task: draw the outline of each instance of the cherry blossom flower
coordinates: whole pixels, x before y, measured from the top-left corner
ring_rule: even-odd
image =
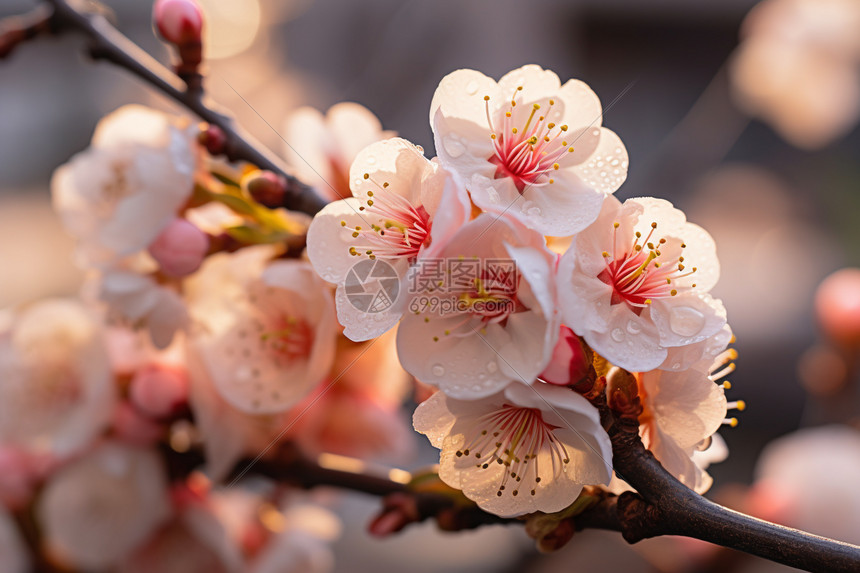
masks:
[[[704,354],[723,341],[721,331],[726,323],[725,310],[721,302],[707,294],[720,276],[713,239],[701,227],[687,222],[683,213],[664,200],[651,198],[628,199],[623,205],[613,197],[608,197],[597,221],[575,237],[570,247],[560,260],[558,271],[559,299],[564,323],[585,339],[593,349],[614,364],[627,370],[645,372],[662,366],[669,355],[669,348],[689,346],[710,339],[713,343],[696,346]],[[682,360],[690,364],[702,359],[688,354]]]
[[[396,136],[395,132],[382,130],[381,122],[370,110],[359,104],[351,102],[342,102],[331,107],[324,116],[320,111],[310,107],[301,107],[291,112],[285,123],[285,141],[291,142],[284,149],[286,157],[300,179],[312,185],[331,200],[351,198],[350,185],[350,167],[360,150],[373,143]]]
[[[460,399],[481,398],[495,393],[512,381],[533,381],[549,362],[559,331],[553,275],[556,256],[546,249],[543,236],[514,220],[483,213],[462,227],[436,254],[436,261],[449,262],[450,275],[434,264],[420,265],[409,281],[417,290],[409,303],[411,312],[405,314],[398,330],[398,354],[405,369],[422,382],[435,385],[451,396]]]
[[[487,212],[507,213],[546,235],[561,236],[575,234],[597,218],[604,197],[614,192],[626,178],[628,162],[626,149],[615,133],[601,126],[603,113],[599,99],[585,83],[572,79],[562,84],[555,73],[535,65],[528,65],[509,72],[497,82],[474,70],[460,69],[442,79],[431,104],[430,119],[440,163],[462,177],[475,203]]]
[[[797,431],[770,443],[764,450],[756,465],[756,482],[750,495],[761,510],[769,509],[769,515],[762,515],[768,519],[775,519],[784,524],[850,543],[860,543],[860,513],[856,510],[860,503],[857,487],[860,477],[860,432],[847,426],[832,425]]]
[[[729,68],[735,99],[743,110],[768,122],[776,131],[793,145],[806,149],[823,147],[852,129],[860,116],[860,42],[856,31],[860,28],[860,7],[854,0],[767,0],[756,5],[744,21],[742,29],[743,40],[733,57]]]
[[[177,211],[191,194],[197,161],[194,140],[187,122],[138,105],[129,105],[121,108],[104,118],[97,127],[90,148],[79,154],[55,172],[52,182],[54,206],[69,233],[78,238],[80,255],[87,264],[101,265],[145,249],[174,217]]]
[[[289,504],[279,512],[283,519],[269,524],[274,534],[263,550],[253,561],[250,567],[250,573],[328,573],[334,570],[334,557],[329,544],[340,535],[340,522],[332,513],[319,506],[302,503]]]
[[[91,287],[97,289],[99,299],[108,305],[108,315],[122,324],[128,324],[134,328],[146,331],[155,347],[161,349],[168,347],[177,332],[186,328],[189,323],[189,316],[182,297],[169,285],[161,285],[150,273],[156,270],[156,264],[147,253],[141,252],[134,256],[127,257],[112,264],[99,271],[92,279]]]
[[[42,301],[24,309],[13,316],[7,328],[0,328],[0,443],[38,454],[66,457],[85,447],[107,426],[116,399],[112,373],[102,331],[97,319],[77,301],[55,299]]]
[[[363,278],[380,276],[380,284],[396,282],[419,257],[432,257],[449,236],[468,220],[471,210],[465,192],[453,177],[423,156],[421,149],[399,137],[371,144],[359,153],[349,173],[353,198],[332,202],[316,215],[308,231],[308,256],[316,271],[327,281],[338,285],[336,295],[338,319],[345,327],[344,334],[354,341],[371,339],[390,329],[402,316],[405,297],[400,296],[379,307],[375,296],[368,296],[365,305],[356,297],[347,297],[361,287]]]
[[[441,450],[439,477],[447,484],[460,490],[484,510],[503,517],[510,517],[537,511],[554,512],[566,508],[578,497],[583,485],[607,484],[612,474],[610,441],[600,424],[597,411],[580,395],[569,389],[538,382],[530,386],[514,382],[498,394],[478,400],[459,400],[439,391],[417,407],[413,418],[415,429],[426,435],[432,444]]]
[[[85,457],[74,462],[57,473],[46,487],[37,507],[37,516],[43,529],[48,550],[61,561],[73,567],[88,570],[102,570],[113,566],[147,539],[170,515],[164,468],[154,452],[108,442]]]
[[[295,404],[315,387],[328,372],[333,359],[336,323],[330,293],[307,262],[292,260],[269,261],[275,251],[264,246],[244,249],[234,254],[220,254],[209,258],[200,271],[186,282],[186,294],[195,327],[191,342],[194,352],[198,353],[220,395],[235,408],[250,414],[269,414],[283,412]]]
[[[0,570],[9,573],[25,573],[32,571],[30,560],[24,540],[21,538],[14,520],[4,507],[0,503]]]

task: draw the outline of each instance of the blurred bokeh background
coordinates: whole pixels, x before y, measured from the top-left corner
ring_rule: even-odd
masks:
[[[604,124],[620,134],[630,154],[629,179],[617,193],[620,199],[650,194],[668,199],[715,236],[723,272],[714,294],[725,301],[740,356],[729,396],[749,403],[737,428],[722,431],[731,453],[727,461],[711,468],[717,494],[731,483],[750,483],[758,454],[766,443],[803,425],[852,421],[860,409],[858,396],[821,398],[807,391],[821,374],[813,348],[821,338],[813,311],[814,291],[823,278],[838,268],[860,264],[860,134],[849,122],[826,143],[783,136],[770,123],[748,118],[732,83],[732,59],[737,57],[743,19],[755,4],[754,0],[652,0],[437,0],[202,0],[209,25],[207,91],[256,136],[277,152],[284,150],[283,125],[291,110],[304,104],[323,110],[340,101],[357,101],[376,113],[385,127],[423,146],[432,156],[433,142],[426,114],[438,79],[456,68],[474,68],[496,78],[521,64],[538,63],[565,78],[578,77],[591,85],[605,104]],[[65,36],[27,44],[0,68],[0,308],[50,295],[76,292],[81,278],[72,262],[72,249],[50,209],[49,181],[53,169],[87,145],[97,119],[124,103],[137,102],[181,112],[120,69],[85,61],[81,38]],[[347,524],[337,545],[338,571],[395,571],[407,564],[411,571],[649,571],[669,568],[658,559],[648,561],[613,534],[585,532],[560,554],[539,557],[520,528],[493,528],[453,535],[438,534],[430,525],[415,526],[400,536],[382,541],[370,539],[363,529],[377,500],[348,496],[338,506]],[[168,51],[152,34],[148,0],[107,0],[120,29],[161,61],[169,61]],[[30,0],[2,0],[0,16],[23,12],[34,5]],[[402,461],[409,468],[432,462],[437,453],[415,436],[423,448],[418,459]],[[743,570],[765,570],[761,562],[749,561]],[[747,74],[764,83],[768,74]],[[676,552],[667,545],[655,553]],[[829,85],[811,78],[825,92]]]

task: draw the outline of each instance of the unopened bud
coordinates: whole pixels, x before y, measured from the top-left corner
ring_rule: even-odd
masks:
[[[153,18],[159,34],[165,40],[178,46],[194,43],[199,43],[201,40],[203,24],[203,14],[201,8],[195,0],[157,0],[153,8]]]
[[[591,367],[591,353],[576,334],[566,326],[562,325],[558,342],[554,348],[550,363],[538,377],[542,380],[551,384],[565,386],[576,384],[586,377]]]
[[[160,440],[164,433],[163,427],[139,411],[128,402],[123,401],[116,406],[113,413],[112,423],[114,432],[117,437],[129,443],[140,446],[151,446]]]
[[[189,386],[186,372],[178,367],[166,365],[153,364],[139,370],[134,376],[130,384],[130,398],[135,407],[145,414],[157,419],[167,418],[176,412],[187,403]]]
[[[206,234],[185,219],[177,218],[170,223],[149,247],[149,252],[158,263],[162,272],[166,275],[172,277],[183,277],[195,272],[201,265],[209,249],[209,240]]]
[[[241,184],[254,199],[259,203],[271,208],[276,208],[282,206],[286,190],[286,181],[283,176],[274,173],[270,171],[257,170],[248,174],[242,178]]]
[[[629,372],[618,367],[614,367],[606,374],[606,391],[608,404],[610,408],[625,418],[637,419],[642,412],[641,402],[638,395],[638,383],[635,376]]]
[[[204,125],[199,134],[197,139],[199,144],[203,146],[211,155],[220,155],[225,153],[227,146],[227,137],[223,130],[219,127],[214,125]]]
[[[846,347],[853,348],[860,346],[860,268],[844,268],[828,276],[818,287],[815,298],[815,307],[818,320],[825,335],[838,344]]]

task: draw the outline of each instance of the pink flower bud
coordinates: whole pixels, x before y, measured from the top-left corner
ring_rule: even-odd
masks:
[[[815,306],[819,322],[825,334],[835,342],[851,347],[860,346],[860,268],[844,268],[828,276],[819,286],[815,298]]]
[[[215,125],[205,125],[198,137],[198,143],[204,147],[211,155],[220,155],[225,153],[227,146],[227,137],[224,131],[219,127]]]
[[[134,406],[143,413],[157,419],[163,419],[174,413],[187,402],[189,385],[186,372],[178,367],[156,364],[152,364],[139,370],[132,379],[130,385],[130,399]]]
[[[588,372],[591,364],[590,358],[580,338],[569,328],[562,325],[559,339],[555,347],[549,364],[538,377],[548,383],[565,386],[575,384],[584,378]]]
[[[286,193],[286,182],[283,177],[272,172],[259,170],[248,174],[242,180],[242,184],[251,196],[259,203],[268,207],[275,208],[282,206],[285,193]]]
[[[178,45],[201,41],[203,22],[203,12],[195,0],[157,0],[153,9],[154,21],[159,33],[166,41]]]
[[[195,272],[201,265],[208,251],[209,245],[209,240],[206,234],[185,219],[177,218],[169,224],[149,247],[149,252],[158,263],[164,274],[173,277],[181,277]]]
[[[122,402],[117,405],[113,413],[112,425],[117,437],[131,444],[141,446],[150,446],[158,442],[164,432],[164,428],[160,425],[139,412],[136,408],[127,402]]]

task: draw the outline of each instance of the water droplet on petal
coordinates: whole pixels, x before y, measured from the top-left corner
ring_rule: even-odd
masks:
[[[488,372],[493,373],[497,372],[498,368],[498,364],[494,361],[491,361],[486,364],[486,368]]]
[[[445,369],[442,365],[437,363],[433,366],[431,370],[433,375],[437,377],[442,377],[445,373]]]
[[[672,369],[675,370],[679,370],[681,366],[681,362],[677,362],[672,365]]]
[[[636,321],[630,320],[627,325],[627,331],[631,334],[635,335],[640,333],[642,329],[640,324]]]
[[[610,332],[610,337],[616,342],[620,342],[624,340],[625,336],[624,331],[620,328],[615,328]]]
[[[465,146],[459,140],[452,136],[447,136],[443,138],[442,144],[447,154],[454,158],[461,156],[466,150]]]
[[[376,158],[372,156],[366,158],[366,163],[370,165],[372,165],[376,164]]]
[[[477,82],[478,81],[473,80],[468,83],[466,87],[466,91],[467,95],[474,95],[478,90],[479,86]]]
[[[669,322],[670,329],[677,335],[685,337],[690,337],[694,336],[700,332],[704,326],[705,322],[705,316],[699,311],[693,308],[686,306],[679,306],[674,308],[670,311]]]

